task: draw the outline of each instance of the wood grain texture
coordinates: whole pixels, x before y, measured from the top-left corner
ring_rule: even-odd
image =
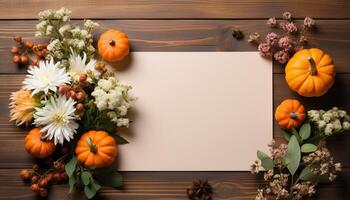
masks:
[[[101,25],[100,29],[95,33],[97,39],[101,32],[109,28],[117,28],[126,32],[131,39],[131,51],[255,51],[258,47],[245,41],[249,34],[256,31],[264,35],[269,31],[277,31],[274,29],[269,29],[265,24],[265,20],[97,20]],[[310,33],[308,37],[310,41],[308,47],[318,47],[323,49],[333,57],[336,63],[337,73],[350,72],[350,68],[348,64],[348,55],[350,55],[350,47],[348,49],[350,29],[350,20],[317,20],[318,28],[316,33]],[[0,73],[24,73],[26,69],[17,67],[12,61],[12,56],[9,50],[14,43],[12,37],[16,35],[21,35],[26,40],[44,41],[34,38],[36,20],[17,20],[15,21],[0,21]],[[232,29],[241,29],[246,35],[246,39],[238,41],[232,37]],[[274,68],[274,73],[283,73],[283,67],[277,64]],[[82,21],[75,21],[76,24]],[[302,21],[298,21],[300,25]]]
[[[143,19],[165,18],[169,19],[192,18],[198,19],[203,18],[267,18],[273,16],[280,16],[283,11],[290,11],[297,17],[304,17],[308,15],[319,18],[349,18],[350,1],[344,0],[331,1],[327,0],[320,0],[316,3],[312,1],[288,0],[270,1],[272,0],[193,0],[189,1],[179,0],[154,0],[150,1],[146,0],[101,0],[97,1],[91,0],[47,0],[33,1],[13,0],[9,1],[5,0],[1,0],[0,15],[0,19],[33,19],[37,17],[37,13],[44,9],[58,9],[63,6],[68,8],[73,11],[72,16],[75,18],[93,18],[124,19],[122,18]]]

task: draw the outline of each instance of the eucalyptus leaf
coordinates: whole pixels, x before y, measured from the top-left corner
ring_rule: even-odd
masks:
[[[296,136],[292,135],[290,141],[289,141],[286,153],[285,161],[288,169],[292,176],[293,175],[294,175],[298,168],[300,163],[301,155],[299,143],[296,137]]]
[[[302,140],[305,140],[309,138],[311,134],[311,127],[310,123],[304,123],[301,127],[299,131],[299,135],[300,135]]]
[[[103,185],[113,187],[118,187],[122,185],[123,185],[123,179],[121,175],[121,174],[116,171],[109,169],[102,169],[100,170],[96,170],[94,174],[94,176],[98,182],[102,184]]]
[[[128,144],[129,143],[124,137],[123,138],[120,134],[117,133],[113,134],[113,135],[117,143],[118,144],[122,145],[123,144]]]
[[[74,155],[71,160],[65,165],[65,170],[68,176],[71,177],[73,174],[76,168],[77,162],[76,158]]]
[[[85,171],[81,173],[81,179],[84,185],[89,185],[91,181],[92,177],[92,174],[90,172],[86,171]]]
[[[287,132],[288,131],[280,127],[280,131],[282,135],[286,141],[289,141],[291,136],[291,133]]]
[[[299,134],[297,130],[295,128],[291,128],[293,129],[291,130],[293,135],[295,136],[299,144],[301,144],[302,140],[302,139]]]
[[[269,170],[273,168],[274,164],[273,165],[273,160],[266,154],[265,153],[258,150],[257,153],[257,157],[261,160],[261,164],[262,166],[265,170]]]
[[[101,187],[98,183],[95,182],[97,181],[93,181],[92,183],[91,181],[91,186],[94,187],[95,190],[98,191],[102,188]]]
[[[70,194],[73,190],[76,183],[76,177],[74,176],[70,176],[69,179],[69,183],[68,181],[69,185],[69,192]]]
[[[313,152],[317,150],[317,146],[313,144],[309,143],[305,143],[307,144],[303,144],[301,147],[301,152],[306,153],[308,153]]]
[[[310,181],[316,179],[318,175],[312,172],[310,166],[306,166],[302,171],[300,174],[299,179],[306,181]]]
[[[93,187],[90,185],[86,185],[84,188],[84,192],[86,197],[89,199],[93,198],[96,194],[97,192],[97,190]]]

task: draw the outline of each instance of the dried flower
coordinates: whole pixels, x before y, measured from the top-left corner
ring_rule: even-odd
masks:
[[[260,45],[259,43],[258,49],[261,56],[266,57],[271,56],[271,51],[270,53],[271,47],[269,44],[265,43],[261,43]]]
[[[38,103],[37,99],[32,96],[32,92],[29,90],[25,90],[21,89],[21,90],[12,93],[10,99],[11,100],[10,105],[10,111],[11,121],[15,121],[17,125],[27,124],[28,123],[32,121],[34,112],[35,112],[35,107]]]
[[[257,160],[255,161],[254,162],[250,167],[250,172],[253,174],[258,174],[259,173],[260,165],[259,161]]]
[[[253,32],[255,33],[250,34],[248,40],[248,42],[253,43],[258,43],[260,39],[260,34],[257,32]]]
[[[283,19],[290,21],[292,20],[292,14],[289,12],[284,12],[283,15]]]
[[[315,25],[315,21],[310,17],[305,17],[303,27],[306,29],[310,29],[314,27]]]
[[[290,51],[292,49],[293,45],[291,40],[289,36],[283,36],[285,37],[281,37],[278,42],[278,46],[284,50],[286,51]]]
[[[270,27],[273,28],[277,27],[277,21],[275,17],[271,18],[268,19],[266,24]]]
[[[287,32],[291,34],[297,33],[298,31],[298,29],[295,23],[291,22],[287,23],[286,23],[282,25],[282,29]]]
[[[197,180],[199,181],[194,181],[192,187],[187,189],[187,196],[192,200],[202,199],[205,200],[210,200],[212,196],[213,193],[211,185],[208,182],[208,180]]]
[[[315,188],[315,184],[309,181],[305,182],[297,183],[297,184],[293,186],[293,195],[296,200],[301,200],[306,197],[308,196],[310,197],[316,193]]]
[[[276,52],[274,55],[275,60],[282,64],[286,64],[284,63],[288,62],[289,58],[290,58],[288,52],[287,52],[283,50]]]
[[[271,46],[275,46],[278,42],[278,35],[276,33],[272,32],[268,34],[267,34],[265,38],[267,44],[269,44]]]
[[[243,39],[244,35],[242,31],[238,29],[239,30],[233,30],[232,32],[232,36],[238,40],[239,40]]]

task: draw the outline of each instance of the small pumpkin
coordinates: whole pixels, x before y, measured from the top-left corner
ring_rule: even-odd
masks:
[[[128,38],[126,34],[118,30],[114,29],[110,29],[102,34],[99,39],[98,42],[98,50],[100,55],[106,60],[110,62],[120,61],[121,60],[126,56],[128,55],[129,51],[129,42]]]
[[[54,141],[48,140],[43,140],[42,137],[44,133],[41,132],[39,128],[35,128],[30,131],[29,132],[25,138],[24,143],[25,149],[32,155],[39,158],[45,158],[49,156],[54,152],[56,147],[53,142]]]
[[[294,55],[289,61],[286,66],[285,71],[285,78],[288,84],[289,88],[296,92],[302,96],[309,97],[318,97],[323,95],[331,88],[334,83],[335,75],[336,73],[335,66],[332,59],[329,55],[324,53],[322,50],[315,48],[309,49],[304,49],[297,52]]]
[[[78,141],[75,151],[78,160],[83,166],[88,167],[94,167],[99,168],[106,167],[112,164],[117,154],[117,146],[114,138],[110,136],[107,132],[91,130],[90,132],[84,133]]]
[[[300,126],[305,119],[305,109],[303,105],[297,100],[293,99],[285,99],[276,109],[275,114],[275,118],[281,127],[283,127],[287,129],[296,128]]]

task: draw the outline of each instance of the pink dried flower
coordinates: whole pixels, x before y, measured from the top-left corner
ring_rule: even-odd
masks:
[[[290,58],[288,52],[281,50],[283,51],[279,51],[274,54],[274,56],[275,60],[282,64],[286,64],[284,63],[288,62],[289,58]]]
[[[295,52],[299,51],[305,48],[303,47],[305,46],[295,46],[294,49]]]
[[[270,53],[271,47],[269,44],[265,43],[261,43],[258,47],[258,49],[260,53],[261,56],[266,57],[271,56],[271,51]]]
[[[272,28],[278,27],[277,26],[277,21],[275,17],[271,18],[269,18],[267,22],[267,25]]]
[[[305,36],[301,35],[299,39],[299,43],[304,44],[308,43],[307,42],[307,38]]]
[[[283,36],[285,37],[280,38],[278,42],[278,46],[286,51],[290,51],[292,49],[293,45],[292,41],[291,40],[288,36]]]
[[[306,29],[310,29],[314,27],[315,23],[315,21],[310,17],[305,17],[304,22],[304,28]]]
[[[255,42],[253,43],[258,43],[260,39],[260,34],[257,32],[250,34],[248,40],[248,42],[252,43]]]
[[[290,21],[291,21],[292,17],[292,14],[289,12],[284,12],[283,15],[283,19]]]
[[[287,32],[293,34],[291,33],[295,33],[299,30],[298,29],[295,23],[291,22],[288,23],[284,24],[283,23],[282,29]]]
[[[275,46],[278,42],[278,35],[276,33],[272,32],[268,34],[267,34],[265,38],[267,44],[272,45],[270,46]]]

